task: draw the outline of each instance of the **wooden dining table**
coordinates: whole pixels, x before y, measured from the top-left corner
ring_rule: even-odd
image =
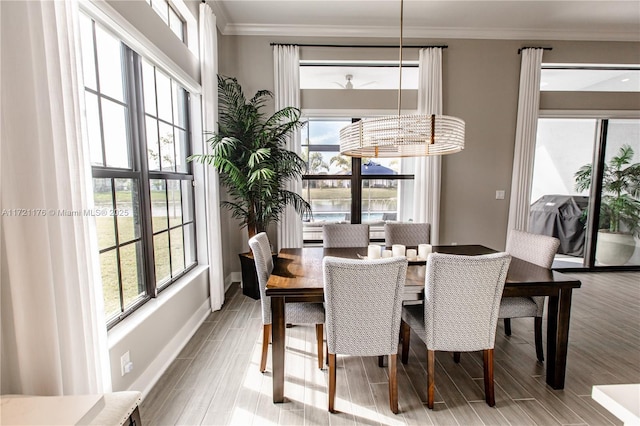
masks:
[[[279,253],[272,273],[267,284],[266,295],[271,297],[272,325],[273,403],[284,402],[285,353],[285,304],[292,302],[322,302],[324,297],[322,261],[325,256],[333,256],[347,258],[358,258],[366,256],[368,248],[335,248],[309,247],[308,248],[282,249]],[[547,334],[546,383],[555,389],[564,389],[572,290],[581,286],[580,281],[556,271],[544,268],[514,257],[509,268],[503,293],[503,297],[526,296],[548,296],[547,317]],[[404,291],[404,301],[423,300],[426,267],[424,261],[409,261]],[[481,245],[457,245],[455,246],[432,246],[433,252],[463,255],[479,255],[497,252]]]

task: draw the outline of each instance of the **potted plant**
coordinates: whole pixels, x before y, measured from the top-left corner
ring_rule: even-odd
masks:
[[[259,90],[251,99],[247,100],[237,79],[218,75],[219,112],[218,132],[208,132],[211,153],[190,156],[189,160],[211,165],[217,169],[222,186],[227,189],[230,200],[221,202],[221,206],[231,211],[233,217],[240,220],[241,227],[247,227],[249,238],[260,232],[266,231],[269,225],[278,221],[287,206],[291,205],[301,215],[312,213],[310,205],[297,193],[285,189],[285,182],[300,178],[306,169],[306,163],[299,155],[285,148],[287,138],[304,125],[300,118],[300,110],[293,107],[286,107],[269,116],[265,114],[264,107],[273,94],[267,90]],[[257,284],[250,274],[256,275],[251,256],[240,256],[243,267],[243,293],[259,299]],[[253,269],[245,271],[248,258]]]
[[[625,144],[620,149],[617,154],[604,164],[600,216],[596,252],[596,260],[602,265],[618,265],[625,264],[632,256],[636,246],[634,236],[640,236],[640,163],[630,164],[634,154],[632,147]],[[590,188],[593,170],[591,164],[583,165],[574,175],[576,190],[581,192]]]

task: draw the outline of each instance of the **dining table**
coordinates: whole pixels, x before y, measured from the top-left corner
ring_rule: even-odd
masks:
[[[285,304],[293,302],[323,302],[324,297],[323,278],[323,257],[328,256],[347,258],[366,258],[368,247],[338,248],[307,247],[281,249],[277,256],[273,271],[267,283],[266,293],[271,299],[272,321],[272,335],[273,403],[284,403],[285,361]],[[503,297],[515,297],[548,296],[547,310],[546,383],[554,389],[563,389],[565,381],[572,289],[581,287],[581,282],[573,277],[512,257],[503,292]],[[423,299],[426,268],[426,260],[409,260],[404,291],[404,301],[417,301]],[[482,245],[433,245],[432,252],[462,255],[480,255],[498,252]]]

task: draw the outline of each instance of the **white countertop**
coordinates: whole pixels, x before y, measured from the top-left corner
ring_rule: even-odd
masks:
[[[623,421],[625,425],[640,425],[640,384],[621,384],[617,385],[597,385],[592,387],[592,398],[599,403],[619,419]]]

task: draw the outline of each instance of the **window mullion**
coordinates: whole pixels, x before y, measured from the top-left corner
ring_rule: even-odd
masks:
[[[131,98],[130,116],[132,121],[132,142],[134,146],[134,164],[140,174],[139,185],[140,190],[141,222],[141,235],[144,258],[144,280],[147,294],[151,297],[157,297],[153,243],[152,212],[150,193],[149,168],[148,164],[147,151],[146,131],[143,98],[142,65],[140,56],[129,49],[127,65],[128,84],[127,88]]]

